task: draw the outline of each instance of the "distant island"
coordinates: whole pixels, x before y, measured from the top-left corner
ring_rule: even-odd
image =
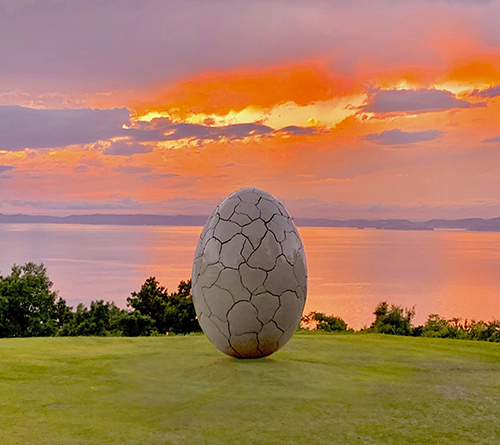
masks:
[[[102,214],[72,215],[64,217],[36,215],[14,214],[0,214],[0,223],[27,223],[34,224],[38,223],[63,224],[115,225],[126,225],[137,226],[141,225],[154,226],[203,226],[207,220],[208,215],[169,215],[147,214]],[[342,220],[323,218],[295,218],[295,223],[301,227],[329,227],[390,230],[424,230],[447,229],[458,229],[472,231],[500,231],[500,217],[491,219],[471,218],[451,220],[441,219],[435,219],[417,222],[404,219],[379,219],[375,220],[357,219]]]
[[[103,225],[127,225],[136,226],[140,225],[157,226],[203,226],[208,219],[208,215],[166,215],[144,214],[102,214],[72,215],[64,217],[35,215],[15,214],[12,215],[0,214],[0,223],[19,223],[72,224]]]
[[[343,227],[363,229],[396,230],[424,230],[447,229],[456,229],[472,231],[500,231],[500,217],[491,219],[471,218],[450,220],[442,219],[433,219],[426,221],[421,221],[417,222],[404,219],[385,219],[371,220],[361,219],[335,220],[323,218],[316,219],[312,218],[297,218],[295,221],[298,226],[319,227]]]

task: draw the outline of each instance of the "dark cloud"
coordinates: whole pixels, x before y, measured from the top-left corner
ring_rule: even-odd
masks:
[[[133,141],[144,142],[175,141],[183,139],[208,140],[233,139],[241,139],[246,137],[270,134],[274,131],[272,128],[261,124],[251,123],[238,124],[226,126],[207,126],[199,124],[181,123],[175,123],[166,118],[157,118],[150,122],[140,122],[133,128],[128,129],[126,132]]]
[[[14,166],[4,165],[0,165],[0,175],[8,171],[15,169],[15,167]]]
[[[475,5],[486,5],[490,4],[492,0],[443,0],[447,3],[454,4]],[[430,2],[437,0],[426,0]]]
[[[135,166],[126,165],[122,166],[115,167],[115,171],[120,173],[127,174],[141,174],[148,173],[153,169],[150,167],[143,167]]]
[[[473,104],[464,100],[458,99],[449,91],[433,89],[403,90],[391,89],[392,90],[373,89],[368,92],[368,99],[366,104],[359,108],[363,111],[377,113],[404,113],[415,114],[439,111],[443,111],[460,108],[468,108],[487,105],[483,102]]]
[[[419,142],[435,140],[442,136],[444,133],[438,130],[430,130],[411,132],[406,132],[399,129],[392,129],[385,132],[369,134],[362,137],[362,139],[381,145],[387,145],[410,144]]]
[[[89,167],[102,168],[104,167],[104,163],[101,159],[89,158],[86,156],[82,156],[79,160],[80,163],[89,166]]]
[[[289,126],[288,126],[280,129],[275,132],[280,133],[285,133],[291,135],[297,136],[304,135],[312,135],[316,133],[318,131],[314,128],[309,127]]]
[[[133,128],[125,130],[125,134],[129,136],[131,140],[138,142],[146,142],[175,141],[185,139],[197,140],[201,141],[206,140],[219,140],[223,139],[234,140],[255,136],[265,136],[277,133],[285,133],[291,135],[305,135],[314,134],[317,130],[307,127],[289,126],[276,130],[266,125],[255,123],[244,123],[225,126],[210,126],[198,124],[182,123],[175,123],[166,118],[156,118],[149,122],[137,122]]]
[[[107,139],[120,135],[123,131],[122,127],[129,124],[129,112],[126,108],[116,109],[57,109],[51,110],[35,109],[11,105],[9,106],[0,106],[0,150],[15,151],[27,148],[36,149],[62,147],[71,145],[92,143],[102,139]]]
[[[131,155],[138,154],[148,153],[153,151],[153,147],[146,145],[138,143],[132,143],[120,141],[112,142],[110,146],[103,153],[107,155],[122,156],[127,156]]]
[[[441,205],[435,204],[412,203],[404,204],[394,204],[379,202],[358,203],[345,201],[326,201],[309,198],[294,200],[284,200],[285,207],[297,218],[315,218],[322,217],[336,219],[364,218],[368,219],[389,218],[400,217],[417,220],[437,218],[453,219],[458,218],[467,218],[472,216],[491,218],[500,214],[500,201],[480,201]]]
[[[245,123],[218,127],[185,123],[175,123],[165,118],[158,118],[150,122],[138,122],[131,128],[123,128],[124,125],[130,126],[129,109],[59,109],[45,110],[9,105],[0,107],[0,150],[15,151],[27,148],[35,149],[54,148],[83,144],[87,144],[120,136],[129,138],[111,143],[103,152],[108,155],[129,156],[153,151],[153,147],[144,142],[175,141],[184,139],[201,141],[226,139],[235,140],[247,137],[271,135],[276,130],[265,125],[254,123]],[[292,126],[277,131],[293,135],[311,134],[311,129]]]
[[[13,200],[4,200],[3,203],[7,203],[15,207],[21,207],[45,210],[110,210],[133,209],[145,209],[150,208],[148,204],[141,203],[130,197],[119,200],[110,200],[103,202],[79,201],[53,201],[45,200],[35,201]]]
[[[473,96],[477,96],[483,98],[491,98],[495,97],[500,96],[500,85],[496,85],[485,90],[474,90],[472,94]]]
[[[162,174],[153,174],[141,176],[140,179],[146,182],[149,182],[157,180],[168,179],[174,177],[179,177],[179,175],[170,173],[166,173]]]
[[[74,167],[73,170],[76,173],[86,173],[91,170],[90,169],[89,166],[85,165],[81,165]]]
[[[139,211],[145,210],[170,214],[209,215],[220,201],[216,199],[174,197],[164,200],[153,201],[145,203],[138,201],[131,197],[128,197],[123,199],[100,201],[99,202],[83,200],[65,201],[58,201],[40,200],[36,201],[20,200],[4,200],[0,201],[0,206],[13,209],[11,211],[29,211],[29,209],[46,210],[51,214],[68,214],[68,212],[84,211],[109,211],[111,212],[120,210]]]
[[[495,137],[487,139],[482,140],[481,142],[486,143],[493,143],[500,142],[500,136],[496,136],[498,137]]]

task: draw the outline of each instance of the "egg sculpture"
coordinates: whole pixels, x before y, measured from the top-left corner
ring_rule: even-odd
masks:
[[[307,273],[305,252],[299,233],[292,219],[281,203],[267,192],[254,188],[244,188],[230,195],[216,207],[203,229],[195,253],[192,276],[192,291],[194,305],[199,322],[208,339],[221,351],[228,355],[239,358],[256,358],[270,355],[287,343],[299,325],[306,298],[307,288]]]

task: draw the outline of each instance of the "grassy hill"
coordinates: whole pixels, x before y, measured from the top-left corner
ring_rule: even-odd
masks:
[[[283,350],[266,359],[239,360],[226,357],[213,348],[204,336],[135,338],[57,338],[0,340],[0,444],[105,444],[250,443],[427,444],[500,444],[500,345],[481,342],[374,335],[327,335],[297,334]]]

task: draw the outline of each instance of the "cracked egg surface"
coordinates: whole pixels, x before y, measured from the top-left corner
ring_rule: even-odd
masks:
[[[287,343],[299,325],[307,294],[307,274],[305,252],[297,229],[292,219],[281,203],[267,192],[254,188],[246,188],[233,193],[220,203],[210,216],[201,234],[195,253],[192,276],[194,305],[199,322],[208,339],[220,350],[228,355],[240,358],[256,358],[270,355]]]

